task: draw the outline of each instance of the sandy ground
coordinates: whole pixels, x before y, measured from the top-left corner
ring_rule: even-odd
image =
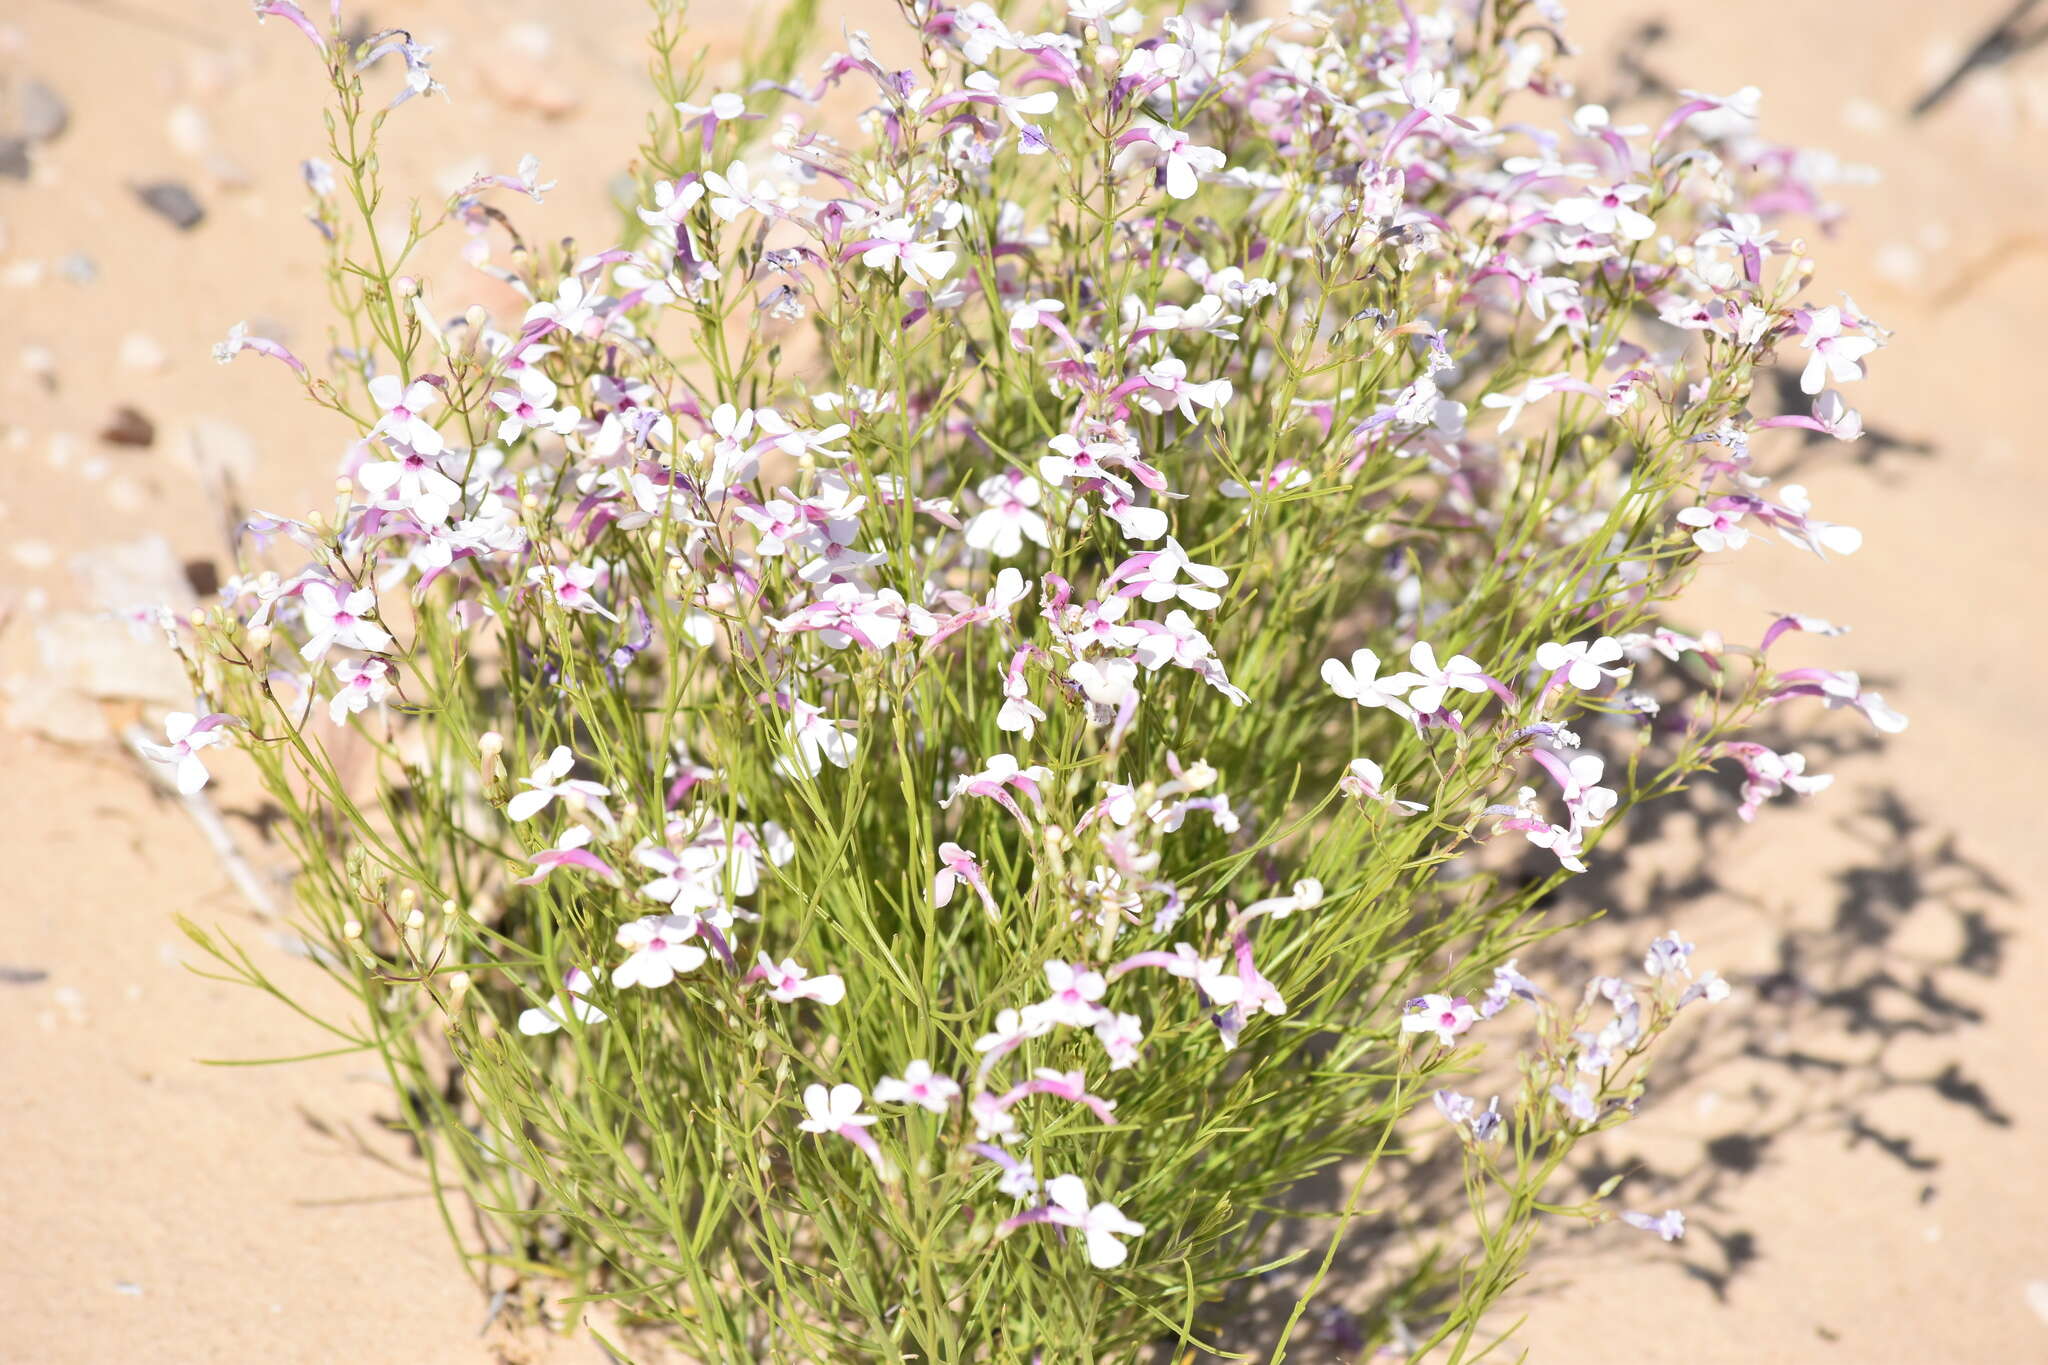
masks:
[[[2034,319],[2048,309],[2048,241],[2032,215],[2047,198],[2048,52],[2022,56],[1968,81],[1924,120],[1903,112],[2007,6],[2004,0],[1644,5],[1608,0],[1579,10],[1589,98],[1622,93],[1643,77],[1712,90],[1762,84],[1770,133],[1883,168],[1882,184],[1842,191],[1853,215],[1824,250],[1823,287],[1843,288],[1899,334],[1858,399],[1877,435],[1849,453],[1764,445],[1765,458],[1799,459],[1823,513],[1866,531],[1862,555],[1824,566],[1784,548],[1750,551],[1702,578],[1690,620],[1752,637],[1770,607],[1813,611],[1856,628],[1803,654],[1878,679],[1914,726],[1878,752],[1841,716],[1801,718],[1837,743],[1805,745],[1837,788],[1731,834],[1674,814],[1652,842],[1577,894],[1615,914],[1614,945],[1674,923],[1744,989],[1674,1068],[1655,1106],[1604,1153],[1640,1207],[1687,1206],[1694,1232],[1673,1249],[1616,1228],[1555,1238],[1518,1304],[1533,1360],[1902,1363],[2048,1360],[2048,1042],[2048,943],[2030,914],[2048,859],[2035,827],[2042,728],[2023,709],[2048,661],[2034,582],[2048,481],[2033,448]],[[308,51],[282,24],[256,29],[242,4],[19,0],[0,21],[1,134],[32,79],[62,96],[70,126],[35,152],[28,180],[0,179],[0,682],[0,845],[9,861],[0,985],[0,1203],[12,1244],[0,1267],[0,1361],[483,1362],[532,1355],[595,1361],[595,1346],[497,1339],[401,1149],[379,1134],[381,1083],[360,1057],[259,1071],[203,1067],[198,1058],[289,1055],[322,1047],[319,1032],[251,993],[191,976],[173,915],[230,926],[281,976],[304,970],[225,873],[185,809],[155,793],[112,736],[138,704],[85,699],[80,688],[177,702],[178,682],[93,611],[220,555],[222,479],[245,504],[294,512],[319,503],[340,438],[257,360],[216,368],[206,349],[238,318],[318,346],[318,280],[294,169],[322,135]],[[536,151],[562,189],[521,221],[543,235],[607,230],[606,176],[639,127],[638,8],[624,0],[576,5],[399,0],[376,14],[440,46],[437,71],[459,97],[406,110],[384,163],[394,184],[441,188]],[[207,217],[184,233],[139,206],[132,187],[166,179],[188,185]],[[147,449],[100,438],[124,404],[155,426]],[[71,561],[127,545],[114,581],[90,582]],[[735,6],[707,34],[713,70],[732,53]],[[230,782],[221,799],[237,839],[258,839]]]

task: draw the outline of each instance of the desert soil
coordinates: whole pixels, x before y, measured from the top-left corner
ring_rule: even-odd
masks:
[[[2007,0],[1575,4],[1587,98],[1619,98],[1654,82],[1716,90],[1762,85],[1768,134],[1880,169],[1881,181],[1840,187],[1851,216],[1824,242],[1818,294],[1842,288],[1898,334],[1856,397],[1874,434],[1855,449],[1759,443],[1766,462],[1797,460],[1823,514],[1866,532],[1861,555],[1823,564],[1785,548],[1751,549],[1703,574],[1686,619],[1751,639],[1775,607],[1853,624],[1845,639],[1787,641],[1785,657],[1862,669],[1914,722],[1878,749],[1840,715],[1801,717],[1814,765],[1840,775],[1833,791],[1733,832],[1680,816],[1575,897],[1615,921],[1588,938],[1598,955],[1676,925],[1740,988],[1602,1160],[1632,1172],[1625,1203],[1690,1210],[1692,1234],[1672,1248],[1621,1228],[1558,1232],[1518,1300],[1533,1361],[1948,1363],[2048,1360],[2047,940],[2030,916],[2048,859],[2038,832],[2042,725],[2026,709],[2048,669],[2037,586],[2048,481],[2036,449],[2037,321],[2048,308],[2047,52],[2022,53],[1973,75],[1921,119],[1906,112],[2008,8]],[[321,284],[296,172],[321,139],[316,71],[302,39],[235,0],[20,0],[0,16],[0,139],[32,125],[25,178],[0,177],[0,837],[9,870],[0,963],[0,1202],[11,1247],[0,1263],[0,1361],[449,1362],[600,1358],[596,1346],[483,1332],[487,1303],[465,1277],[403,1148],[381,1130],[389,1095],[360,1056],[255,1071],[201,1063],[319,1051],[320,1032],[252,992],[194,977],[173,916],[229,927],[280,978],[309,978],[280,920],[259,913],[186,808],[151,785],[118,734],[186,694],[107,608],[176,592],[222,567],[224,501],[294,513],[320,504],[344,435],[259,360],[217,368],[207,349],[238,319],[320,349]],[[416,103],[393,120],[387,179],[432,195],[534,151],[561,189],[520,221],[533,234],[603,244],[611,175],[636,137],[644,103],[636,4],[393,0],[374,14],[431,42],[453,100]],[[263,862],[248,792],[227,779],[211,789],[232,838]],[[735,53],[746,6],[708,15],[704,43],[713,80]],[[168,181],[182,186],[205,216],[182,231],[135,192]],[[255,896],[284,896],[257,871]]]

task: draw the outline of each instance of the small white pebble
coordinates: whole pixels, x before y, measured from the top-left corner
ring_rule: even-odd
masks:
[[[2048,1324],[2048,1280],[2034,1280],[2026,1283],[2024,1287],[2024,1295],[2028,1304],[2044,1322]]]
[[[18,564],[33,571],[49,567],[56,558],[55,550],[48,543],[38,540],[23,540],[15,543],[12,548],[12,555]]]
[[[150,336],[141,332],[130,332],[121,341],[118,354],[119,363],[126,368],[143,372],[160,372],[168,365],[168,357],[162,346]]]
[[[1875,101],[1860,96],[1849,99],[1843,106],[1841,116],[1844,125],[1859,132],[1876,133],[1884,130],[1888,122],[1885,110]]]

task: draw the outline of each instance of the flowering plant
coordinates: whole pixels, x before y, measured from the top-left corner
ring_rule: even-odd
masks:
[[[1807,303],[1811,261],[1766,221],[1825,210],[1815,164],[1756,136],[1755,93],[1687,96],[1651,129],[1571,102],[1558,7],[1540,0],[1300,0],[1286,18],[1244,24],[1200,7],[1157,20],[1126,0],[995,7],[905,0],[900,33],[849,38],[811,86],[791,74],[812,9],[799,4],[739,89],[702,90],[675,0],[654,3],[654,117],[627,240],[591,254],[528,248],[496,198],[546,193],[537,165],[476,180],[394,242],[378,233],[377,135],[392,106],[437,90],[422,47],[397,29],[352,43],[287,0],[259,3],[310,41],[334,86],[330,155],[306,174],[341,321],[325,372],[238,326],[218,353],[275,358],[354,431],[331,513],[252,518],[246,569],[174,637],[202,702],[174,719],[161,755],[193,789],[205,744],[245,750],[283,814],[315,955],[361,1002],[331,1030],[383,1059],[440,1191],[471,1196],[479,1273],[564,1278],[713,1359],[1125,1359],[1157,1342],[1221,1351],[1233,1286],[1319,1247],[1272,1353],[1281,1358],[1366,1199],[1399,1200],[1381,1159],[1430,1100],[1464,1144],[1477,1233],[1444,1227],[1365,1337],[1466,1359],[1545,1213],[1612,1214],[1544,1197],[1575,1141],[1632,1111],[1643,1051],[1685,1005],[1727,993],[1673,938],[1652,947],[1644,987],[1600,977],[1568,1015],[1507,959],[1545,931],[1538,910],[1635,808],[1728,761],[1743,769],[1742,811],[1827,780],[1742,734],[1768,707],[1806,697],[1904,723],[1850,673],[1769,668],[1774,640],[1827,623],[1787,614],[1746,647],[1661,622],[1697,557],[1739,550],[1760,528],[1814,554],[1853,552],[1856,537],[1751,468],[1751,435],[1790,425],[1853,440],[1861,424],[1836,394],[1884,337],[1854,306]],[[447,312],[407,264],[432,232],[466,233],[465,260],[531,301],[521,318]],[[1484,1029],[1519,997],[1545,1020],[1506,1108],[1452,1090]],[[1755,370],[1796,348],[1814,413],[1753,420]],[[1309,1175],[1345,1163],[1351,1195],[1333,1222],[1285,1201]],[[839,90],[867,102],[851,140],[804,116]],[[233,975],[287,995],[239,949],[192,928]],[[1677,1212],[1621,1216],[1671,1238]]]

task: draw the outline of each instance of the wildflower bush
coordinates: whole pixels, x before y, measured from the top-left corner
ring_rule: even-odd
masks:
[[[209,746],[239,746],[281,811],[308,942],[358,1004],[330,1019],[221,936],[191,929],[228,975],[276,993],[382,1063],[473,1263],[611,1303],[706,1360],[1076,1361],[1223,1349],[1239,1283],[1292,1263],[1285,1319],[1251,1349],[1283,1357],[1361,1214],[1400,1205],[1411,1111],[1462,1143],[1473,1223],[1416,1231],[1417,1253],[1356,1332],[1436,1359],[1472,1358],[1544,1215],[1615,1216],[1550,1192],[1576,1141],[1631,1115],[1647,1050],[1683,1007],[1727,992],[1675,936],[1656,940],[1638,975],[1554,996],[1514,967],[1552,895],[1640,805],[1723,765],[1741,772],[1741,810],[1827,782],[1744,735],[1767,708],[1802,697],[1904,723],[1850,673],[1771,669],[1765,651],[1815,618],[1777,617],[1751,646],[1675,631],[1661,614],[1696,562],[1766,531],[1815,554],[1854,551],[1857,537],[1751,470],[1750,437],[1790,426],[1853,440],[1860,422],[1835,393],[1884,335],[1854,307],[1807,301],[1811,261],[1768,220],[1823,216],[1826,164],[1759,139],[1754,94],[1686,96],[1641,128],[1572,99],[1555,4],[1308,0],[1258,23],[1200,7],[1159,19],[1122,0],[961,7],[907,0],[893,33],[848,36],[813,86],[794,75],[815,9],[792,9],[735,89],[707,89],[676,0],[654,0],[651,117],[621,244],[591,253],[525,242],[510,205],[548,190],[531,161],[393,229],[376,143],[392,107],[438,90],[422,47],[396,29],[352,42],[284,0],[262,4],[309,39],[333,87],[327,156],[306,166],[336,319],[322,366],[237,327],[218,353],[275,357],[354,432],[331,513],[252,518],[244,571],[175,635],[201,701],[155,752],[196,790]],[[452,311],[412,264],[432,234],[466,234],[465,261],[532,300],[523,317]],[[1799,355],[1813,413],[1753,418],[1754,381],[1780,355]],[[1451,1088],[1492,1034],[1518,1059],[1487,1104]],[[1626,1211],[1628,1222],[1672,1238],[1683,1215]],[[1319,1171],[1342,1179],[1334,1208],[1300,1194]]]

